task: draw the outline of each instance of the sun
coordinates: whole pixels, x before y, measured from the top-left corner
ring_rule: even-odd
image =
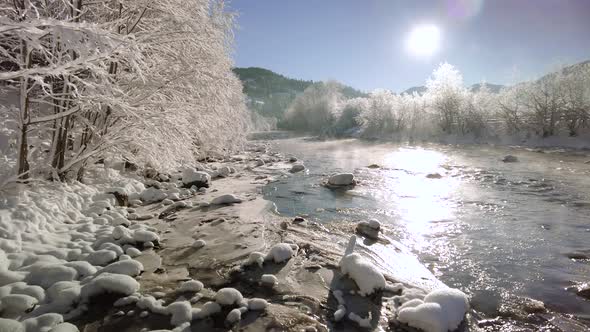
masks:
[[[407,37],[406,42],[406,50],[412,55],[422,57],[427,57],[436,53],[440,49],[441,34],[440,29],[436,26],[432,24],[415,25]]]

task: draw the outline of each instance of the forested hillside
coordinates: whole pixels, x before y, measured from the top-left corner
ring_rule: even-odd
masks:
[[[255,67],[249,67],[247,68],[234,68],[233,70],[241,80],[243,85],[243,91],[246,95],[248,99],[248,105],[250,109],[265,117],[275,119],[280,122],[284,119],[284,113],[296,96],[302,93],[315,82],[289,78],[266,69]],[[343,85],[341,87],[343,95],[352,98],[366,96],[366,94],[351,87]]]

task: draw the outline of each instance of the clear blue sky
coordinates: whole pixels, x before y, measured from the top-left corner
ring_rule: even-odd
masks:
[[[237,66],[244,67],[254,66],[267,68],[290,77],[311,80],[335,79],[351,86],[368,91],[380,87],[400,92],[412,86],[422,85],[438,63],[446,61],[456,66],[463,73],[466,84],[472,84],[484,80],[490,83],[508,84],[537,77],[561,64],[568,64],[590,59],[590,0],[443,0],[437,1],[415,0],[233,0],[229,7],[239,13],[234,58]],[[407,35],[413,26],[420,23],[436,24],[441,29],[442,45],[440,51],[428,58],[417,58],[406,51],[404,44]]]

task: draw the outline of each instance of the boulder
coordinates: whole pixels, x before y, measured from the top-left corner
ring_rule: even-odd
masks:
[[[294,164],[289,171],[289,172],[294,173],[300,172],[304,170],[305,170],[305,166],[302,164]]]
[[[198,171],[193,168],[188,168],[183,171],[182,175],[183,187],[186,188],[190,188],[194,186],[197,188],[201,188],[203,187],[208,188],[210,184],[211,180],[211,176],[207,173],[202,171]]]
[[[346,186],[353,185],[355,184],[354,175],[351,173],[340,173],[331,176],[328,181],[328,185],[333,186]]]

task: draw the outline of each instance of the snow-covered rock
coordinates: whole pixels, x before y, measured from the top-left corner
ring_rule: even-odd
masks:
[[[200,188],[204,187],[209,188],[211,180],[211,176],[206,172],[197,170],[193,168],[185,168],[182,173],[182,180],[184,188],[190,188],[193,186]]]
[[[25,332],[25,329],[21,322],[12,319],[0,318],[0,332]]]
[[[422,329],[427,332],[440,332],[453,331],[458,328],[464,317],[469,307],[469,303],[466,295],[462,292],[453,288],[435,290],[428,294],[423,301],[419,299],[413,299],[403,304],[398,311],[397,318],[400,322],[408,324],[410,326]]]
[[[210,203],[212,205],[221,205],[226,204],[241,203],[242,201],[241,199],[232,194],[224,194],[213,199]]]
[[[251,310],[258,311],[265,310],[268,304],[266,300],[261,298],[252,298],[248,300],[248,309]]]
[[[379,221],[375,219],[372,219],[368,221],[362,221],[357,224],[356,228],[356,232],[357,232],[369,238],[374,239],[378,239],[379,235],[380,228],[381,226]]]
[[[238,308],[231,310],[226,317],[226,323],[230,325],[232,325],[240,321],[241,319],[241,313],[240,309],[236,309]]]
[[[108,273],[128,275],[133,277],[139,275],[144,269],[143,265],[138,261],[131,259],[127,259],[129,260],[124,260],[115,262],[108,265],[99,271],[98,273]]]
[[[353,235],[350,239],[346,251],[339,264],[342,273],[354,280],[359,289],[359,293],[364,296],[369,295],[378,290],[384,289],[386,285],[385,278],[378,268],[359,254],[353,253],[356,243],[356,236]]]
[[[202,319],[210,316],[215,314],[219,312],[221,312],[221,306],[217,302],[213,302],[209,301],[210,302],[206,302],[202,307],[201,310],[194,310],[193,308],[192,315],[193,319]]]
[[[136,280],[129,276],[120,274],[103,273],[93,278],[90,282],[82,286],[81,293],[81,298],[87,301],[90,297],[105,293],[110,293],[119,294],[125,296],[130,295],[138,291],[140,286]]]
[[[180,292],[198,292],[202,290],[204,285],[203,284],[203,283],[197,280],[189,280],[184,282],[180,285],[180,286],[178,290]]]
[[[340,173],[338,174],[332,175],[328,180],[328,185],[335,186],[347,186],[355,184],[354,175],[351,173]]]
[[[192,313],[191,311],[192,307],[188,301],[181,301],[177,302],[174,302],[167,306],[167,310],[172,317],[170,323],[174,326],[178,326],[191,321],[192,319]]]
[[[260,252],[252,252],[251,254],[250,252],[247,262],[246,261],[245,265],[251,265],[256,264],[260,267],[262,267],[265,259],[265,254],[264,254]]]
[[[70,281],[76,279],[78,274],[76,269],[61,264],[47,263],[38,263],[34,264],[25,280],[29,284],[40,286],[44,288],[48,288],[55,283],[61,281]]]
[[[165,192],[159,189],[152,187],[151,187],[141,192],[140,197],[141,200],[146,203],[154,203],[159,202],[165,199],[167,196]]]
[[[86,257],[86,261],[91,264],[97,266],[103,266],[117,259],[117,253],[111,250],[103,249],[91,253]]]
[[[133,232],[133,238],[135,241],[140,243],[151,242],[159,241],[159,237],[156,233],[146,230],[141,229]]]
[[[130,247],[125,250],[125,254],[133,258],[137,257],[141,255],[141,251],[139,249],[132,247]]]
[[[222,288],[216,293],[215,298],[215,302],[223,306],[228,306],[236,304],[243,302],[243,297],[241,293],[237,289],[233,288]]]
[[[302,164],[294,164],[289,171],[291,173],[295,173],[300,172],[305,170],[305,166]]]
[[[261,283],[268,286],[272,286],[271,287],[277,284],[278,283],[278,279],[274,275],[270,274],[263,274],[260,279]]]
[[[64,322],[57,325],[50,330],[48,331],[51,332],[79,332],[79,330],[76,326],[72,324],[67,322]]]
[[[276,263],[280,263],[288,260],[292,257],[296,255],[298,248],[296,245],[288,243],[278,243],[273,246],[268,253],[265,258],[265,260],[271,260]]]
[[[352,321],[356,322],[360,327],[365,328],[371,328],[371,323],[372,317],[371,312],[369,312],[367,317],[363,318],[357,314],[353,312],[349,312],[348,318]]]

